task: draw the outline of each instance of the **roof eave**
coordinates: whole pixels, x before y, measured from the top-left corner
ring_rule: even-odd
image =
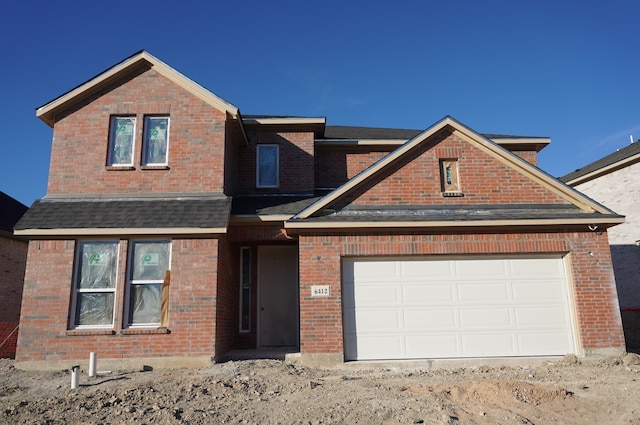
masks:
[[[596,231],[600,228],[608,228],[625,222],[624,217],[618,216],[614,217],[600,217],[543,219],[485,220],[443,221],[328,221],[318,221],[296,220],[284,222],[285,228],[290,229],[358,229],[421,228],[425,229],[462,228],[528,227],[561,226],[574,226],[579,225],[592,226],[587,230]]]
[[[48,229],[22,229],[13,231],[16,236],[36,237],[65,236],[98,236],[121,235],[194,235],[220,234],[224,234],[228,231],[226,227],[197,228],[188,228],[174,227],[172,228],[70,228]]]

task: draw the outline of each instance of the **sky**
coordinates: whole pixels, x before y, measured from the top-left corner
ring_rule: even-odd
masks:
[[[448,114],[479,133],[550,137],[552,142],[539,155],[539,167],[557,178],[629,145],[631,136],[640,140],[640,3],[636,0],[537,0],[361,1],[339,0],[307,1],[181,1],[149,0],[97,2],[78,1],[6,0],[0,14],[0,166],[0,190],[27,205],[45,195],[53,130],[35,116],[36,109],[143,49],[240,109],[243,115],[257,114],[326,117],[327,124],[415,129],[426,129]]]

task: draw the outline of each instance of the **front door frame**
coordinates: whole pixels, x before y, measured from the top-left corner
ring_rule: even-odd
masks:
[[[256,347],[261,348],[280,346],[293,347],[291,346],[299,347],[300,341],[299,310],[299,272],[298,249],[298,245],[259,245],[257,248],[257,283],[257,332]],[[267,308],[269,300],[266,296],[269,276],[266,276],[264,268],[267,255],[280,251],[280,255],[287,255],[286,250],[290,250],[288,260],[295,260],[295,282],[288,282],[289,289],[293,291],[293,297],[287,296],[279,297],[284,304],[289,300],[294,299],[293,303],[295,310],[292,314],[295,318],[294,322],[289,330],[291,339],[290,340],[291,344],[281,345],[274,345],[263,337],[263,326],[267,326],[267,321],[263,317],[263,307]],[[281,287],[280,290],[286,289]]]

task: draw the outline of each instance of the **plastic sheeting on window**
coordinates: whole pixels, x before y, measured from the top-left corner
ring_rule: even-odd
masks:
[[[166,273],[170,268],[170,253],[171,243],[166,241],[158,242],[135,242],[133,246],[129,308],[129,324],[144,324],[161,323],[162,286]]]
[[[147,117],[145,123],[144,157],[144,164],[165,164],[167,160],[168,130],[168,117]]]
[[[131,310],[130,312],[132,324],[155,323],[160,323],[161,307],[162,296],[161,293],[162,284],[137,284],[132,286],[131,291]]]
[[[111,325],[113,322],[114,292],[106,292],[90,293],[79,293],[76,303],[76,309],[77,325],[92,325],[96,326],[105,325]]]
[[[79,289],[98,288],[115,288],[117,265],[117,250],[118,244],[115,242],[107,243],[82,243],[81,266],[79,273],[79,280],[78,285]]]
[[[80,246],[78,274],[76,285],[76,297],[75,326],[94,326],[109,325],[113,323],[114,308],[118,250],[118,242],[82,242]]]
[[[163,280],[168,269],[169,271],[170,243],[166,242],[136,242],[134,246],[132,280]]]
[[[125,165],[132,164],[133,145],[135,126],[135,118],[129,117],[118,117],[112,119],[110,163],[114,165]]]

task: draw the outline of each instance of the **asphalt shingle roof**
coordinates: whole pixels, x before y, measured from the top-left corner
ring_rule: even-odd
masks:
[[[117,228],[214,228],[227,227],[231,204],[231,199],[226,197],[213,199],[167,199],[76,201],[60,200],[51,201],[47,200],[36,201],[34,204],[15,226],[16,230],[37,229]]]
[[[615,163],[640,153],[640,142],[636,142],[628,146],[602,158],[583,167],[565,175],[558,179],[563,182],[568,182],[581,177],[605,167],[615,164]]]
[[[445,221],[450,222],[506,220],[571,219],[593,218],[595,213],[585,212],[573,205],[552,205],[538,204],[514,205],[506,204],[504,205],[454,205],[440,206],[436,205],[424,206],[387,206],[347,208],[335,213],[308,218],[303,220],[310,222],[391,222],[395,221],[410,222],[430,222]],[[616,214],[607,215],[597,214],[602,217],[623,217]]]
[[[253,215],[257,214],[276,215],[293,215],[301,211],[319,199],[320,197],[308,195],[264,195],[259,196],[234,196],[231,213],[237,215]]]

